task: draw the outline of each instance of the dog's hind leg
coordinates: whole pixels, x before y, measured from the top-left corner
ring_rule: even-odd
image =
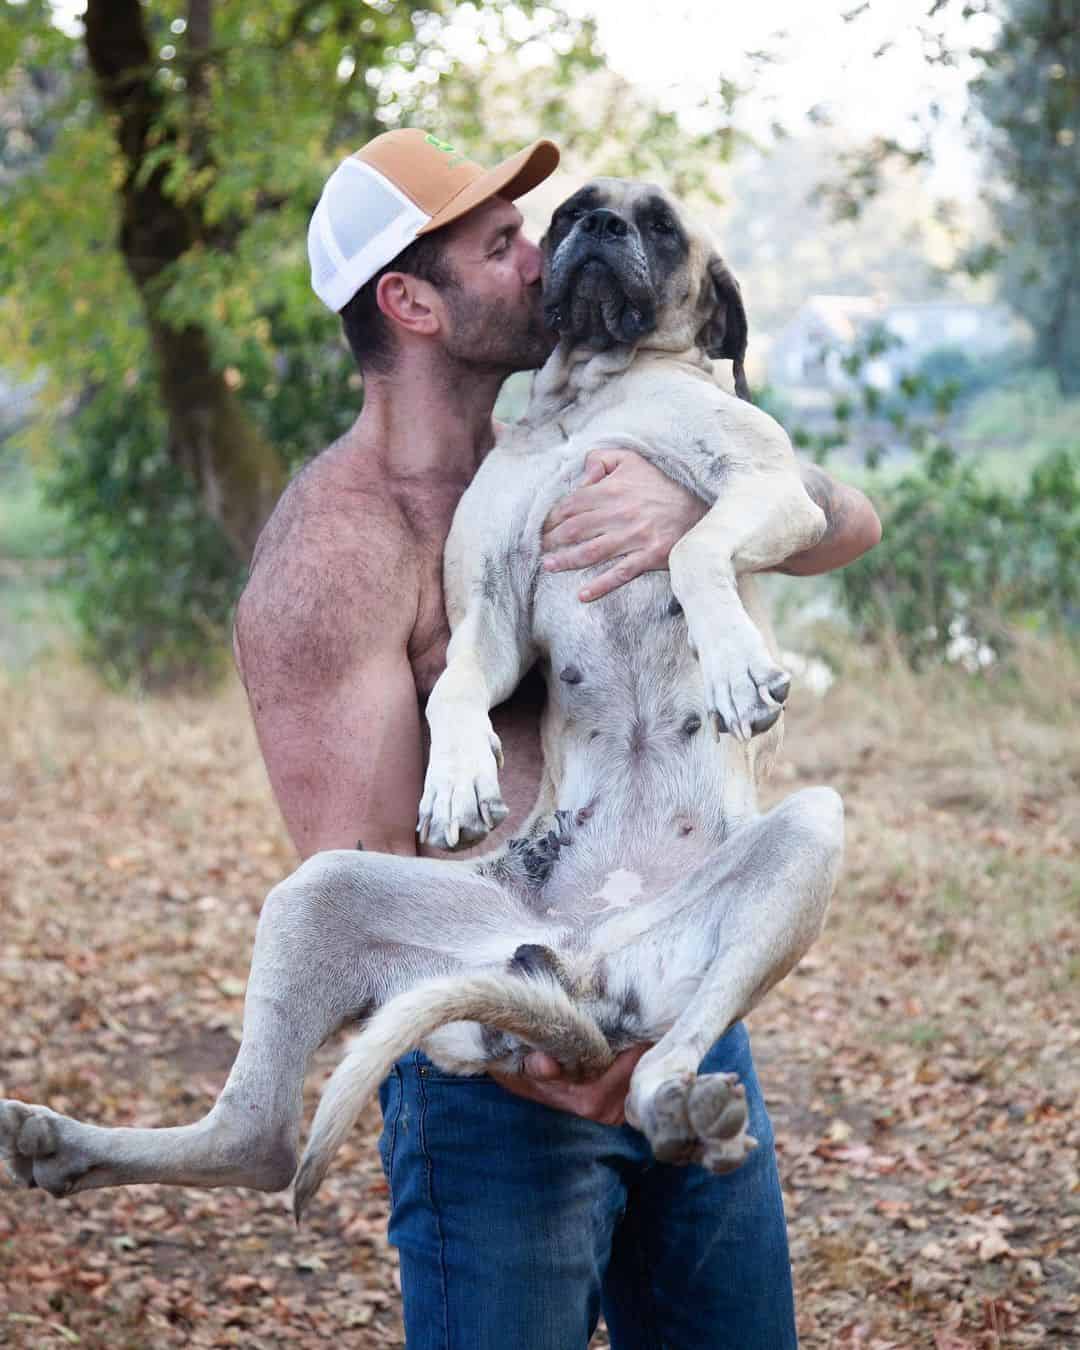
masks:
[[[487,930],[509,922],[504,892],[476,876],[474,865],[341,851],[317,855],[269,894],[260,917],[245,1003],[242,1043],[223,1091],[207,1116],[192,1125],[158,1128],[99,1128],[17,1100],[0,1103],[0,1156],[16,1183],[63,1195],[94,1188],[150,1182],[208,1187],[230,1185],[263,1190],[284,1189],[294,1175],[301,1122],[303,1080],[313,1051],[342,1024],[363,1015],[415,980],[461,968],[460,948],[479,947]]]
[[[643,1018],[670,1028],[635,1066],[626,1115],[645,1132],[658,1159],[671,1162],[700,1161],[715,1171],[725,1171],[741,1162],[749,1146],[743,1128],[746,1113],[739,1086],[726,1075],[697,1076],[698,1067],[709,1048],[800,960],[819,933],[840,867],[843,833],[842,804],[829,788],[808,788],[737,830],[712,858],[654,902],[621,914],[597,931],[595,942],[601,953],[608,952],[608,981],[613,990],[637,988]],[[650,909],[656,920],[643,930]]]

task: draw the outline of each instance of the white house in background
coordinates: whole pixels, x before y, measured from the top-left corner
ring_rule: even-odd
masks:
[[[768,351],[768,379],[776,387],[842,391],[863,382],[886,392],[894,387],[901,376],[915,368],[932,350],[958,347],[974,358],[995,355],[1017,339],[1016,323],[1005,306],[952,301],[889,303],[884,297],[819,295],[808,298],[788,325],[775,336]],[[868,359],[855,377],[844,369],[843,361],[878,327],[893,339],[884,351]]]

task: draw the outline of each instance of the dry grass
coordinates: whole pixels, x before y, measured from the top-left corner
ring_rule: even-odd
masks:
[[[1065,648],[1029,643],[1018,652],[1016,675],[976,685],[955,671],[917,677],[858,652],[842,653],[843,677],[823,701],[796,700],[771,798],[811,780],[836,784],[849,806],[848,864],[827,933],[810,957],[753,1018],[759,1068],[775,1115],[788,1204],[804,1347],[989,1347],[1071,1343],[1080,1328],[1075,1272],[1080,1246],[1077,1097],[1080,1086],[1080,876],[1080,662]],[[216,1091],[233,1049],[255,916],[264,891],[292,865],[238,689],[211,698],[134,701],[104,692],[90,674],[61,662],[0,680],[0,910],[0,1090],[116,1124],[190,1120]],[[61,1205],[40,1197],[0,1193],[0,1345],[116,1347],[400,1344],[392,1259],[382,1229],[385,1201],[369,1123],[331,1180],[311,1227],[294,1234],[283,1198],[141,1190],[92,1193]]]

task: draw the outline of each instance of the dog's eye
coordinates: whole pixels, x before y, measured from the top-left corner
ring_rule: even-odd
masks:
[[[670,235],[674,233],[674,225],[670,218],[666,216],[654,216],[651,222],[651,229],[653,233],[661,235]]]

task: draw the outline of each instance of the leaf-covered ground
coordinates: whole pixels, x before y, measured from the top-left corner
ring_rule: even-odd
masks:
[[[1078,665],[1062,650],[1028,652],[1022,678],[976,691],[959,676],[917,679],[849,659],[846,674],[822,702],[804,696],[789,714],[788,744],[769,797],[810,781],[830,781],[845,794],[849,825],[848,863],[825,938],[752,1018],[759,1069],[777,1123],[804,1346],[958,1350],[1080,1343],[1080,1180],[1078,1174],[1080,1059],[1080,742]],[[237,688],[207,700],[133,701],[104,693],[89,676],[58,665],[0,685],[0,1091],[109,1124],[181,1123],[200,1115],[218,1090],[235,1048],[253,928],[263,893],[292,866]],[[374,1114],[341,1157],[302,1231],[293,1229],[285,1197],[147,1188],[87,1194],[61,1204],[39,1194],[0,1190],[0,1345],[21,1347],[400,1346],[395,1257],[385,1238],[386,1189],[376,1160]],[[322,1051],[309,1098],[338,1050]]]

